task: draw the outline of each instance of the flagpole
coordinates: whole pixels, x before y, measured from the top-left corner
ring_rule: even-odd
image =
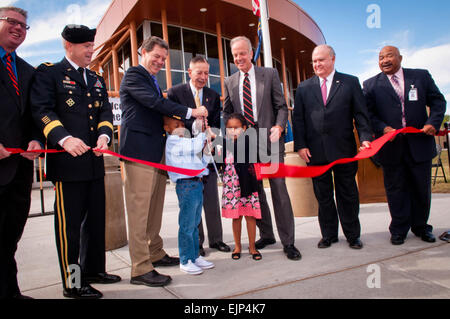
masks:
[[[267,0],[260,0],[261,27],[262,33],[264,53],[264,66],[267,67],[273,67],[272,58],[272,53],[270,37],[269,24]]]

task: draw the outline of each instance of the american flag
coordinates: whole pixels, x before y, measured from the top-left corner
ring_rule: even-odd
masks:
[[[260,17],[260,5],[259,0],[252,0],[253,14],[259,17]]]
[[[252,0],[252,4],[253,10],[254,15],[258,16],[259,18],[257,34],[258,34],[258,39],[259,41],[258,46],[255,53],[253,61],[256,63],[256,62],[258,59],[261,51],[262,37],[261,22],[260,9],[260,5],[259,0]]]

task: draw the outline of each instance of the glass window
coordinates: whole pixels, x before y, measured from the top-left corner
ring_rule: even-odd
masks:
[[[221,84],[220,77],[214,76],[210,76],[209,79],[210,84],[210,88],[214,90],[220,95],[222,95],[221,88]]]
[[[162,70],[160,71],[159,71],[157,75],[156,74],[158,84],[160,87],[162,91],[166,91],[167,89],[166,74],[166,70]]]
[[[139,29],[138,27],[136,33],[137,37],[137,47],[140,48],[143,42],[144,38],[143,29],[143,25],[141,25],[140,27],[139,25]]]
[[[209,73],[212,74],[216,75],[220,75],[220,70],[219,55],[217,41],[217,37],[210,35],[207,34],[206,37],[207,51],[208,57],[208,61],[210,65],[210,69]]]
[[[238,69],[234,63],[234,60],[231,52],[230,41],[228,40],[225,41],[226,45],[226,50],[227,56],[228,70],[229,72],[228,76],[229,76],[233,74],[238,71]]]
[[[183,83],[183,77],[184,72],[173,71],[171,72],[172,78],[172,86]]]
[[[181,37],[181,33],[180,28],[176,27],[172,27],[170,26],[168,27],[169,39],[169,45],[170,51],[169,49],[170,59],[171,69],[178,70],[183,70],[182,53]]]
[[[185,68],[186,71],[189,67],[190,60],[194,57],[199,55],[205,57],[205,49],[204,34],[199,32],[183,29],[183,42],[184,46]]]
[[[123,70],[126,71],[131,65],[131,44],[129,40],[123,45],[123,55],[124,59]]]
[[[157,36],[161,38],[163,38],[163,36],[162,25],[159,23],[153,23],[152,21],[151,26],[151,36]]]

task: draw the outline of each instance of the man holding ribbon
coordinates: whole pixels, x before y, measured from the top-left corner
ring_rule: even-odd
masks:
[[[183,104],[193,108],[205,106],[209,112],[207,121],[208,125],[213,128],[218,132],[220,129],[220,114],[221,110],[220,99],[220,95],[212,89],[207,87],[210,66],[207,60],[201,56],[197,56],[191,59],[188,70],[190,79],[189,83],[177,85],[168,90],[168,98],[175,102]],[[223,234],[217,183],[218,177],[213,164],[208,164],[209,174],[204,178],[203,205],[208,233],[209,247],[224,252],[230,252],[230,247],[223,242]],[[200,247],[200,253],[203,257],[205,253],[202,245],[205,239],[202,220],[199,225]],[[192,132],[193,120],[186,120],[186,128]]]
[[[47,178],[53,182],[56,188],[55,209],[55,234],[63,286],[64,297],[83,299],[102,298],[102,293],[91,286],[90,283],[115,283],[122,279],[118,276],[105,273],[105,205],[104,164],[102,154],[93,149],[107,150],[113,134],[112,111],[103,77],[88,69],[92,57],[96,30],[80,25],[67,25],[61,33],[66,56],[59,64],[43,63],[37,69],[31,92],[32,110],[34,119],[45,135],[49,149],[65,150],[65,152],[47,155]]]
[[[319,45],[314,50],[312,56],[314,71],[316,75],[300,84],[297,88],[293,118],[294,136],[294,147],[302,159],[309,165],[325,165],[340,159],[356,156],[357,148],[353,131],[355,122],[362,148],[368,148],[372,137],[369,119],[364,98],[358,78],[335,71],[335,50],[329,45]],[[338,241],[339,220],[350,247],[354,249],[360,249],[364,246],[360,239],[361,228],[359,220],[359,194],[355,179],[358,168],[357,162],[336,165],[320,176],[313,178],[314,192],[319,204],[319,211],[318,216],[322,237],[318,244],[318,248],[327,248]]]
[[[426,242],[435,242],[435,238],[432,232],[432,226],[427,223],[429,217],[431,202],[431,170],[432,160],[437,154],[434,135],[440,128],[446,109],[446,101],[427,70],[401,68],[402,57],[397,47],[387,46],[379,52],[379,65],[381,73],[365,81],[363,86],[373,128],[377,137],[395,130],[407,127],[412,127],[422,130],[423,134],[411,134],[399,135],[385,145],[377,155],[383,169],[385,188],[392,220],[389,228],[391,235],[391,242],[394,246],[403,244],[409,230]],[[431,112],[427,115],[427,106]]]
[[[15,7],[1,7],[0,12],[0,98],[2,102],[0,109],[0,209],[0,299],[7,298],[23,298],[17,283],[17,268],[14,256],[28,216],[31,202],[31,191],[33,175],[33,160],[40,154],[36,153],[23,153],[19,155],[13,155],[5,148],[20,148],[28,151],[41,149],[41,144],[37,141],[42,139],[32,120],[28,96],[30,84],[35,69],[16,54],[16,50],[25,39],[28,28],[26,11]]]
[[[180,120],[209,116],[205,107],[190,108],[164,98],[158,83],[156,76],[164,65],[169,52],[169,47],[166,41],[158,37],[150,37],[142,43],[142,58],[139,66],[129,68],[122,81],[120,89],[120,96],[122,108],[122,119],[120,149],[120,155],[151,162],[165,164],[164,156],[166,137],[164,129],[163,115]],[[152,287],[168,285],[172,280],[170,276],[159,274],[153,267],[179,265],[179,258],[169,257],[163,248],[163,241],[159,234],[161,226],[167,176],[165,172],[158,169],[129,161],[124,161],[124,183],[128,221],[130,258],[132,263],[130,283]]]

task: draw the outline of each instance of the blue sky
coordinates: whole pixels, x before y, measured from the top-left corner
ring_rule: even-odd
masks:
[[[295,0],[320,26],[328,43],[335,48],[337,55],[336,66],[339,71],[356,75],[363,81],[379,72],[377,58],[380,48],[388,44],[399,47],[404,58],[402,66],[428,69],[446,98],[450,101],[450,29],[450,1],[446,0],[410,1],[404,0],[389,1],[385,0]],[[60,60],[64,53],[61,46],[60,33],[65,24],[72,23],[79,23],[95,27],[110,3],[110,0],[0,0],[0,5],[14,5],[26,9],[29,13],[28,23],[32,26],[27,38],[17,52],[30,63],[36,65],[45,61],[54,62]],[[374,3],[380,10],[380,28],[368,28],[367,20],[374,12],[367,12],[367,8]]]
[[[390,1],[386,0],[295,0],[318,24],[325,36],[328,45],[333,46],[337,54],[336,61],[336,69],[342,72],[356,75],[362,81],[380,72],[378,65],[378,54],[380,49],[386,45],[398,46],[403,56],[403,67],[428,69],[448,102],[450,98],[450,1],[446,0],[411,1],[403,0]],[[372,15],[373,11],[368,13],[367,8],[372,4],[376,4],[380,10],[380,28],[368,28],[367,19]],[[450,114],[449,109],[446,114]]]

